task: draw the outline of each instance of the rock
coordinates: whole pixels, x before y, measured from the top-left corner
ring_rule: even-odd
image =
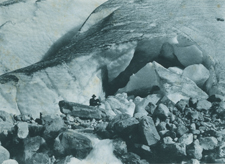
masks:
[[[128,135],[137,130],[139,122],[138,120],[132,117],[131,118],[123,119],[124,120],[119,120],[119,121],[115,123],[113,128],[116,133],[120,135]]]
[[[197,46],[193,45],[189,46],[182,47],[174,46],[174,52],[177,58],[183,66],[187,67],[187,66],[195,64],[199,64],[203,62],[203,56],[202,52]]]
[[[130,118],[130,115],[126,114],[122,114],[115,116],[109,123],[106,128],[109,132],[110,131],[114,132],[113,126],[114,127],[116,123],[122,120],[124,120]]]
[[[183,135],[188,132],[188,128],[184,125],[178,125],[177,130],[177,135],[178,137]]]
[[[163,138],[163,143],[166,144],[171,144],[175,143],[171,137],[168,136]]]
[[[207,100],[212,103],[213,102],[221,102],[222,100],[222,98],[218,95],[214,95],[216,94],[209,96],[209,98]]]
[[[36,153],[31,157],[32,158],[28,160],[28,163],[37,164],[49,164],[50,163],[50,159],[48,155],[44,153]]]
[[[178,141],[180,142],[178,143],[184,143],[186,145],[190,145],[193,141],[193,134],[191,133],[187,134],[185,134],[180,137]]]
[[[202,153],[203,149],[200,145],[199,142],[199,140],[195,140],[192,144],[188,145],[187,146],[187,155],[191,158],[198,159],[199,161],[202,157]]]
[[[28,136],[29,132],[28,124],[25,122],[18,122],[17,127],[17,137],[21,139],[24,139]]]
[[[148,113],[145,108],[146,108],[147,105],[148,107],[148,101],[145,101],[147,100],[142,98],[138,96],[134,99],[135,107],[134,115],[138,113],[141,113],[139,115],[147,116]]]
[[[3,161],[3,163],[1,164],[18,164],[18,162],[17,161],[12,159],[10,159]]]
[[[98,111],[98,108],[90,106],[80,104],[71,102],[64,101],[60,101],[59,103],[60,109],[61,112],[65,114],[70,114],[71,116],[83,118],[96,119],[101,119],[101,113],[99,109]]]
[[[164,96],[162,97],[161,98],[157,103],[156,106],[157,104],[157,106],[162,103],[163,104],[167,106],[168,109],[169,107],[170,112],[178,111],[177,110],[176,106],[175,108],[175,103],[170,100],[167,96]]]
[[[201,146],[204,150],[212,150],[217,147],[218,142],[216,138],[214,137],[203,137],[199,139],[199,142]]]
[[[58,137],[55,140],[54,145],[54,149],[55,153],[59,156],[63,156],[72,155],[77,158],[80,159],[84,159],[90,152],[93,149],[91,141],[86,137],[71,130],[67,130],[67,131],[60,133]]]
[[[191,65],[185,68],[183,72],[183,76],[187,77],[193,81],[201,88],[203,88],[204,83],[206,82],[209,77],[210,74],[208,70],[201,64],[194,64],[196,65]]]
[[[132,149],[129,150],[135,153],[140,156],[140,157],[145,159],[149,161],[150,159],[151,161],[153,157],[153,153],[150,147],[150,146],[145,145],[141,144],[134,144],[132,148]]]
[[[168,130],[166,127],[167,123],[166,125],[166,122],[161,122],[156,126],[158,127],[156,127],[158,131],[167,130]]]
[[[169,99],[175,103],[182,99],[187,99],[187,101],[190,97],[200,99],[207,99],[208,97],[208,95],[203,91],[191,80],[183,76],[181,76],[165,68],[159,64],[155,62],[153,62],[155,66],[155,70],[160,80],[159,85],[160,83],[160,88],[163,92]]]
[[[36,124],[30,124],[28,125],[29,131],[29,136],[32,137],[37,136],[41,136],[43,133],[45,129],[44,126]]]
[[[189,101],[189,107],[193,108],[197,108],[196,107],[198,100],[195,98],[190,98]]]
[[[112,143],[113,143],[113,148],[114,148],[113,152],[117,157],[121,157],[122,155],[127,153],[127,147],[126,142],[120,139],[114,139]]]
[[[97,135],[104,139],[106,138],[110,138],[111,136],[111,135],[106,129],[106,128],[108,124],[107,122],[101,122],[96,125],[98,126],[95,126],[94,131]]]
[[[138,157],[138,155],[131,152],[127,153],[121,156],[120,159],[121,160],[123,164],[132,164],[130,163],[139,164],[148,164],[148,162],[144,160],[141,160],[139,155]]]
[[[162,120],[166,120],[164,119],[168,118],[170,112],[168,108],[166,108],[168,107],[163,104],[159,104],[155,110],[153,114],[153,118],[154,116],[156,118],[157,117],[161,119]]]
[[[46,144],[44,139],[43,138],[39,136],[34,136],[36,137],[27,138],[23,140],[24,146],[24,161],[30,160],[35,153],[40,149],[40,147]]]
[[[198,101],[198,102],[196,106],[196,109],[199,111],[205,110],[206,111],[210,111],[208,110],[212,107],[212,103],[206,100],[202,100]]]
[[[149,103],[145,108],[145,110],[149,113],[147,114],[153,115],[154,112],[156,108],[156,105],[155,105],[151,103]]]
[[[164,158],[162,159],[168,162],[170,161],[171,162],[175,160],[177,161],[178,159],[178,161],[182,159],[186,156],[186,145],[181,143],[173,143],[169,144],[163,144],[161,145],[161,149],[160,151],[162,154],[161,158]]]
[[[140,137],[142,140],[143,144],[149,145],[150,146],[156,144],[160,139],[160,137],[156,129],[153,121],[151,117],[145,116],[140,120],[139,129],[139,133]]]
[[[182,161],[182,163],[180,164],[200,164],[200,162],[196,159],[192,159],[187,161]]]
[[[64,122],[60,116],[52,115],[53,116],[46,115],[48,116],[43,117],[44,123],[44,127],[45,129],[43,133],[44,140],[45,138],[47,142],[49,141],[53,142],[53,140],[51,139],[53,139],[57,136],[58,136],[59,133],[65,130],[65,126]]]
[[[187,105],[189,105],[187,100],[182,99],[175,104],[177,105],[175,105],[180,112],[184,112],[185,108],[189,106]]]
[[[9,159],[10,158],[10,154],[7,149],[3,148],[5,147],[0,146],[0,163],[2,163],[4,161]]]

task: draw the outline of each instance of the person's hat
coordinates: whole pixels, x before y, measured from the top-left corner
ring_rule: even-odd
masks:
[[[96,97],[95,93],[94,95],[93,93],[92,97]]]

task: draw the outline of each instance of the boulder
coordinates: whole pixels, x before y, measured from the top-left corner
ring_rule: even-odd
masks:
[[[147,164],[149,163],[145,160],[141,160],[140,158],[141,157],[136,154],[131,152],[127,152],[129,153],[124,154],[120,157],[119,158],[122,162],[124,164],[129,164],[133,163],[138,164]]]
[[[124,134],[128,135],[137,130],[137,129],[139,122],[136,118],[132,117],[131,118],[123,119],[124,120],[119,120],[119,121],[115,123],[113,128],[116,133],[120,135],[126,135]]]
[[[201,50],[195,45],[191,45],[189,46],[181,47],[177,46],[174,46],[174,53],[181,64],[186,67],[190,65],[197,64],[199,64],[203,62],[203,55]]]
[[[1,146],[0,147],[0,163],[3,163],[3,161],[8,160],[10,158],[10,154],[8,150]]]
[[[140,120],[139,129],[139,133],[142,143],[150,146],[156,144],[160,139],[160,137],[156,129],[153,121],[151,117],[145,116]]]
[[[36,164],[49,164],[51,161],[48,155],[44,153],[35,153],[27,162],[27,163]]]
[[[28,136],[29,132],[28,123],[24,122],[18,122],[16,126],[17,126],[17,137],[21,139],[24,139]]]
[[[188,129],[185,125],[179,124],[177,128],[177,135],[178,137],[183,135],[188,132]]]
[[[175,105],[180,112],[184,112],[185,108],[189,106],[188,100],[181,99],[181,100],[176,103],[176,105]]]
[[[162,156],[161,157],[167,162],[171,162],[175,160],[175,161],[179,160],[178,161],[182,159],[186,156],[186,145],[181,143],[171,143],[169,144],[162,144],[160,150]]]
[[[168,136],[163,138],[163,143],[166,144],[174,144],[175,143],[171,137]]]
[[[155,62],[153,62],[155,66],[155,70],[159,80],[160,80],[159,84],[161,84],[159,86],[162,91],[169,99],[175,103],[182,99],[187,99],[187,101],[190,97],[200,99],[207,99],[208,97],[208,95],[196,85],[193,81],[189,79],[184,76],[181,76],[165,68],[159,64]]]
[[[124,120],[130,118],[130,115],[126,114],[121,114],[116,116],[109,122],[109,123],[106,128],[108,131],[112,131],[113,133],[114,129],[115,128],[113,128],[117,122],[122,121],[120,120]]]
[[[190,145],[193,141],[193,134],[191,133],[187,134],[185,134],[180,137],[178,141],[180,142],[178,143],[184,143],[186,145]]]
[[[52,115],[51,116],[47,115],[48,116],[43,117],[44,123],[44,129],[43,136],[45,140],[46,138],[47,142],[49,142],[47,141],[53,142],[53,139],[57,136],[58,136],[59,133],[65,130],[65,125],[63,120],[60,116]]]
[[[114,148],[113,152],[117,157],[121,157],[122,155],[127,153],[127,147],[126,142],[121,139],[117,138],[119,139],[114,139],[112,143],[113,145],[113,150]]]
[[[208,110],[212,107],[212,103],[206,100],[199,100],[196,106],[196,109],[199,111],[205,110],[206,111],[210,111]]]
[[[24,161],[26,161],[32,158],[32,157],[40,148],[42,146],[46,144],[44,139],[43,138],[39,136],[34,136],[36,137],[27,138],[23,140],[24,146]]]
[[[218,144],[218,140],[214,137],[203,137],[199,139],[199,142],[201,146],[204,150],[212,150],[216,148]]]
[[[202,157],[203,148],[200,146],[199,141],[200,140],[195,140],[192,144],[188,145],[187,145],[186,149],[187,147],[187,155],[192,158],[200,160]]]
[[[54,142],[54,150],[56,154],[56,155],[61,156],[73,155],[75,157],[79,159],[84,159],[90,152],[93,148],[91,140],[84,136],[72,130],[67,130],[67,131],[60,133]]]
[[[160,103],[154,111],[153,116],[155,119],[157,117],[161,119],[161,120],[165,120],[169,116],[170,112],[166,105],[165,105],[161,103],[161,105]]]
[[[18,164],[18,162],[17,161],[12,159],[10,159],[3,161],[3,163],[1,164]]]
[[[99,111],[97,107],[95,107],[89,106],[76,103],[64,101],[60,101],[59,103],[60,111],[65,114],[69,114],[75,117],[85,118],[92,119],[101,119],[101,114],[100,109]]]
[[[210,73],[209,73],[208,69],[207,69],[201,64],[193,64],[195,65],[191,65],[185,68],[183,72],[183,76],[187,77],[193,81],[201,88],[203,88],[204,83],[206,82],[209,77]]]

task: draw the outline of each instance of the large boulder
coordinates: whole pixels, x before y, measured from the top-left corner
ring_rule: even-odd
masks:
[[[24,139],[28,136],[29,132],[28,123],[24,122],[18,122],[17,125],[17,137],[21,139]]]
[[[192,158],[200,160],[202,157],[203,148],[200,146],[199,141],[200,140],[195,140],[193,143],[187,146],[187,155]]]
[[[63,156],[72,155],[77,158],[80,159],[84,159],[90,152],[93,148],[91,140],[84,136],[74,131],[70,130],[64,132],[59,134],[59,135],[55,140],[54,145],[54,149],[55,153],[59,156]]]
[[[201,88],[203,88],[203,86],[207,80],[209,78],[210,74],[209,70],[202,65],[203,64],[193,64],[195,65],[191,65],[185,68],[183,72],[183,76],[187,77],[193,81]]]
[[[9,159],[10,155],[8,151],[8,150],[1,146],[0,147],[0,163],[2,163],[4,161]]]
[[[84,105],[76,103],[64,101],[63,100],[59,102],[60,111],[65,114],[69,114],[75,117],[85,118],[90,119],[101,119],[101,113],[99,109],[95,107]]]
[[[201,146],[204,150],[211,150],[215,149],[218,145],[218,140],[214,137],[203,137],[199,139],[199,142]]]
[[[155,125],[151,117],[145,116],[140,120],[139,129],[139,133],[141,140],[143,143],[143,144],[151,146],[152,145],[156,144],[160,139],[160,137],[155,127]]]

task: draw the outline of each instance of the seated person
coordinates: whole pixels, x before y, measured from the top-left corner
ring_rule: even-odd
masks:
[[[101,105],[100,100],[98,99],[94,99],[97,97],[94,95],[92,95],[92,97],[89,102],[90,106],[97,106]]]

